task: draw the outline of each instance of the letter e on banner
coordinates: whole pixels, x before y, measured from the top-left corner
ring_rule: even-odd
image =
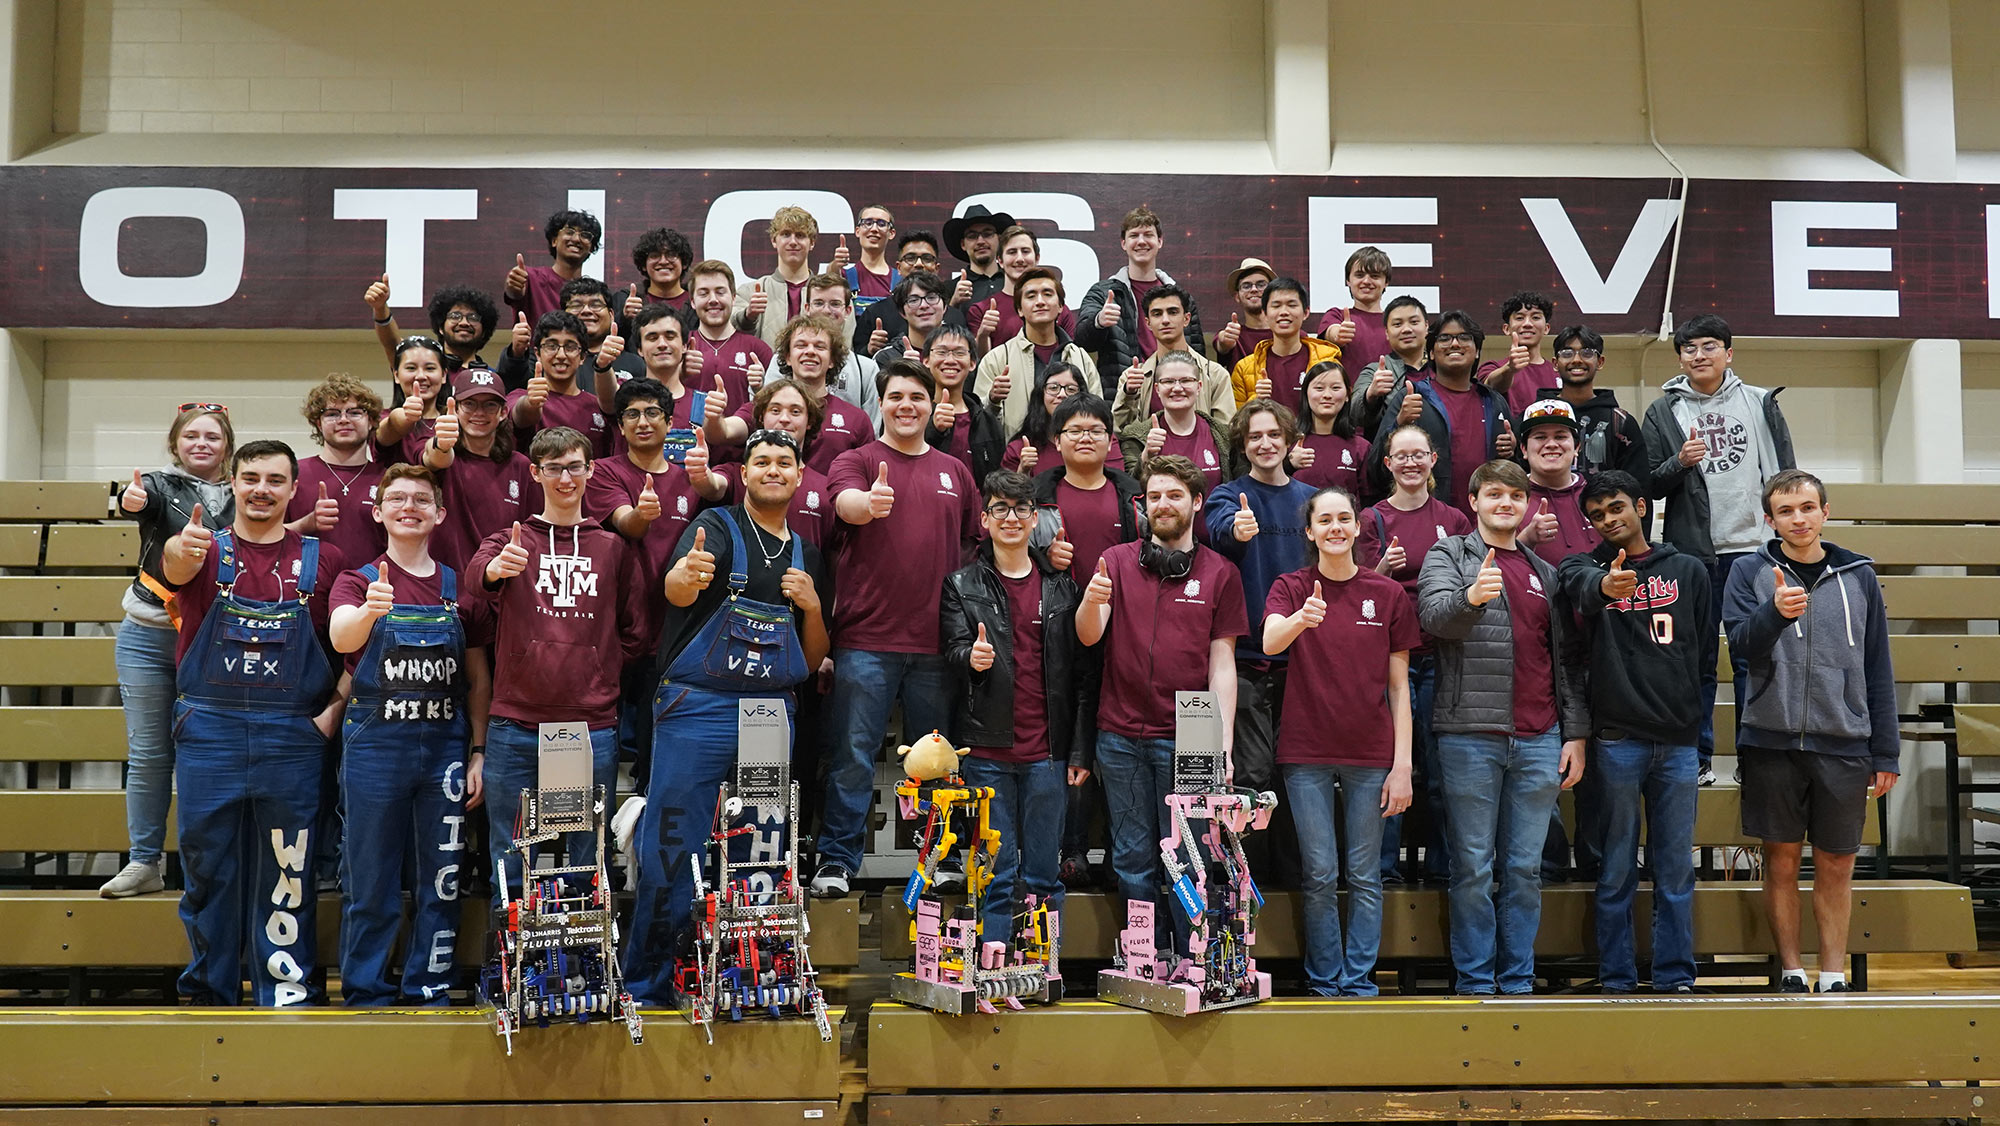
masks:
[[[1771,204],[1773,292],[1773,312],[1780,316],[1835,317],[1899,317],[1899,292],[1891,289],[1814,288],[1809,277],[1811,271],[1854,271],[1887,272],[1893,269],[1893,250],[1886,246],[1828,246],[1811,244],[1811,232],[1816,229],[1896,231],[1899,222],[1895,202],[1774,200]]]

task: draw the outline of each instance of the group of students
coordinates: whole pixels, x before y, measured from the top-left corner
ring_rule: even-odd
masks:
[[[778,268],[746,282],[666,228],[644,234],[631,256],[643,280],[620,294],[580,272],[603,235],[594,216],[561,211],[547,223],[548,267],[516,258],[502,294],[516,321],[490,365],[499,307],[476,288],[445,288],[426,307],[434,335],[402,335],[384,277],[364,293],[395,379],[393,402],[346,374],[312,387],[303,410],[320,455],[234,438],[224,404],[184,403],[168,434],[172,465],[133,477],[118,506],[141,525],[141,561],[116,649],[128,727],[131,863],[102,889],[110,897],[160,890],[167,799],[176,788],[192,960],[180,987],[195,1003],[236,1003],[246,951],[259,1004],[318,1001],[315,864],[339,833],[342,993],[348,1004],[445,1003],[452,984],[459,880],[482,806],[492,879],[520,879],[507,857],[541,722],[586,724],[598,783],[612,793],[622,758],[644,796],[625,976],[642,1004],[673,1004],[672,963],[692,927],[690,866],[734,757],[738,700],[783,697],[816,833],[813,894],[845,896],[861,864],[878,760],[898,706],[905,734],[936,730],[970,750],[963,773],[992,791],[1002,842],[984,926],[1003,939],[1024,893],[1059,901],[1103,823],[1118,893],[1157,902],[1177,690],[1215,692],[1234,784],[1283,792],[1285,815],[1252,865],[1303,890],[1307,986],[1323,995],[1372,995],[1385,876],[1447,877],[1457,992],[1530,992],[1544,864],[1568,861],[1555,799],[1581,780],[1576,867],[1595,878],[1604,989],[1637,988],[1633,910],[1643,807],[1654,898],[1652,988],[1691,989],[1695,787],[1709,782],[1717,634],[1727,624],[1736,676],[1745,831],[1766,841],[1769,909],[1788,989],[1804,989],[1796,884],[1803,841],[1813,843],[1823,988],[1837,989],[1866,793],[1893,785],[1899,754],[1882,602],[1867,561],[1821,540],[1825,486],[1796,468],[1776,396],[1737,379],[1727,324],[1699,315],[1675,333],[1683,371],[1637,421],[1596,383],[1604,341],[1584,325],[1552,332],[1553,300],[1521,292],[1500,307],[1506,353],[1482,364],[1484,332],[1471,314],[1387,296],[1388,256],[1364,247],[1346,263],[1352,306],[1314,314],[1304,285],[1251,258],[1227,279],[1238,307],[1205,339],[1192,295],[1159,268],[1161,220],[1139,207],[1122,224],[1127,266],[1090,287],[1076,312],[1026,230],[977,206],[944,228],[958,275],[938,272],[938,239],[867,207],[823,273],[809,267],[819,230],[803,209],[780,208],[769,229]],[[389,965],[407,889],[416,903],[401,973]],[[1427,836],[1404,842],[1403,812],[1424,806]]]

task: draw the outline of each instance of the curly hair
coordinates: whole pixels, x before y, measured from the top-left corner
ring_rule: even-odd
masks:
[[[345,372],[329,374],[326,378],[309,390],[301,412],[309,424],[309,433],[313,442],[323,444],[324,440],[319,428],[320,417],[330,403],[351,400],[368,411],[368,428],[371,433],[381,417],[383,404],[379,395],[360,380]]]

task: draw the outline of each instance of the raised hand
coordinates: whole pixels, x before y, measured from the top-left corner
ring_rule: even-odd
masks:
[[[1048,557],[1052,566],[1060,570],[1068,570],[1074,562],[1074,545],[1067,539],[1065,523],[1059,513],[1057,530],[1048,550]]]
[[[1019,460],[1019,471],[1026,475],[1033,476],[1038,466],[1039,458],[1039,451],[1037,446],[1031,442],[1026,442],[1022,447]]]
[[[1406,392],[1398,412],[1397,425],[1407,425],[1416,421],[1421,415],[1424,402],[1423,396],[1415,389],[1414,384],[1406,384]]]
[[[521,540],[521,525],[517,520],[512,526],[508,543],[486,566],[486,578],[489,583],[516,577],[524,572],[529,561],[529,555]]]
[[[683,352],[681,368],[682,376],[684,381],[690,381],[699,377],[703,370],[703,353],[699,347],[690,347]],[[718,388],[720,383],[718,379]]]
[[[394,592],[386,568],[366,587],[365,598],[362,609],[369,617],[378,619],[391,611],[394,605]]]
[[[969,664],[973,670],[983,672],[991,669],[995,663],[996,653],[995,649],[988,639],[985,625],[983,622],[978,625],[975,639],[970,649]]]
[[[707,487],[711,473],[710,466],[711,455],[703,429],[696,429],[693,444],[684,457],[683,468],[690,484],[698,491]]]
[[[996,306],[989,306],[982,315],[975,334],[983,339],[989,339],[996,332],[999,325],[999,315]]]
[[[1246,493],[1239,493],[1240,507],[1233,519],[1232,534],[1237,541],[1246,543],[1258,535],[1260,531],[1256,515],[1251,506]]]
[[[1506,365],[1509,370],[1518,372],[1533,364],[1533,354],[1528,347],[1510,334],[1509,338],[1510,344]]]
[[[706,589],[713,579],[716,568],[714,555],[705,549],[706,529],[697,525],[692,547],[676,565],[698,589]]]
[[[761,317],[765,313],[768,303],[768,299],[760,283],[753,291],[748,300],[747,309],[749,316],[753,318]]]
[[[120,507],[128,513],[138,513],[145,509],[149,501],[149,494],[144,485],[142,471],[134,468],[131,484],[120,492]]]
[[[1002,372],[995,378],[989,388],[988,395],[989,402],[997,406],[1003,403],[1011,395],[1011,371],[1009,366],[1003,364]]]
[[[842,273],[851,261],[851,253],[847,245],[845,234],[841,234],[828,272],[837,275]]]
[[[1303,470],[1309,468],[1316,462],[1316,451],[1301,440],[1290,449],[1288,456],[1289,460],[1294,470]]]
[[[1529,542],[1538,543],[1547,542],[1560,536],[1560,524],[1558,518],[1550,511],[1547,499],[1543,497],[1536,512],[1531,518],[1527,529]]]
[[[628,292],[623,308],[624,317],[629,320],[637,317],[644,307],[644,296],[648,287],[648,278],[642,273],[640,278]]]
[[[185,552],[198,560],[206,556],[214,540],[214,533],[203,522],[204,508],[198,501],[191,509],[189,520],[177,537],[181,542]]]
[[[455,398],[447,398],[444,410],[435,421],[432,442],[441,451],[449,451],[454,448],[460,436],[460,423],[455,413],[456,407]]]
[[[1115,288],[1107,288],[1104,298],[1104,303],[1096,318],[1096,324],[1103,328],[1110,328],[1120,324],[1122,317],[1122,308],[1117,299]]]
[[[317,531],[323,533],[333,529],[340,522],[340,510],[338,501],[329,496],[327,484],[323,481],[319,483],[317,497],[313,511],[313,519]]]
[[[874,321],[874,325],[868,340],[867,350],[871,356],[886,347],[888,342],[888,336],[881,317],[877,316]]]
[[[1706,459],[1708,452],[1707,444],[1699,435],[1697,427],[1691,426],[1687,439],[1679,450],[1678,459],[1682,466],[1690,468],[1698,466]]]
[[[401,421],[406,429],[412,429],[421,422],[428,408],[428,400],[421,394],[410,394],[397,409],[400,413]]]
[[[386,321],[389,317],[390,284],[388,275],[384,273],[379,280],[371,283],[364,293],[364,302],[372,311],[377,322]]]
[[[1253,389],[1253,398],[1268,399],[1272,397],[1273,387],[1272,382],[1267,375],[1260,375],[1255,382]]]
[[[884,519],[892,514],[895,501],[895,491],[888,478],[888,462],[881,461],[878,467],[878,476],[869,493],[869,509],[871,519]]]
[[[1516,451],[1517,443],[1510,420],[1502,418],[1502,432],[1494,441],[1494,454],[1496,458],[1502,459],[1511,458]]]
[[[1407,552],[1400,545],[1398,537],[1393,535],[1375,568],[1378,573],[1391,574],[1404,569],[1408,566]]]
[[[962,306],[972,300],[973,290],[973,284],[968,271],[962,271],[958,277],[950,300],[950,304]]]
[[[659,518],[662,512],[660,499],[655,489],[654,480],[652,473],[645,473],[643,480],[643,485],[633,507],[638,516],[649,524]]]
[[[1386,354],[1378,359],[1375,369],[1366,393],[1367,397],[1372,400],[1378,400],[1384,397],[1392,390],[1397,377]]]
[[[1351,344],[1355,337],[1357,326],[1350,313],[1344,311],[1341,320],[1329,337],[1333,342],[1343,346]]]
[[[610,370],[619,357],[623,355],[625,348],[625,340],[614,331],[606,336],[598,348],[595,366],[599,372]]]
[[[1809,599],[1809,594],[1806,588],[1790,585],[1782,569],[1774,565],[1773,570],[1775,587],[1774,600],[1778,612],[1787,619],[1797,619],[1807,610]]]
[[[818,612],[822,606],[811,576],[805,571],[795,568],[788,568],[781,578],[781,592],[800,610],[809,614]]]
[[[1218,353],[1228,352],[1236,347],[1241,335],[1242,329],[1239,314],[1232,312],[1229,322],[1216,334],[1215,343]]]
[[[1317,628],[1324,622],[1328,606],[1322,595],[1322,583],[1316,579],[1313,585],[1312,594],[1303,603],[1299,612],[1300,620],[1306,628]]]
[[[1630,598],[1636,591],[1638,583],[1637,572],[1627,569],[1626,550],[1620,549],[1611,564],[1609,570],[1600,583],[1601,592],[1609,599],[1618,601]]]
[[[1467,600],[1473,606],[1482,607],[1504,593],[1503,573],[1496,563],[1496,549],[1490,548],[1484,559],[1473,584],[1467,589]]]
[[[531,349],[533,330],[527,319],[526,314],[517,312],[517,319],[510,332],[509,348],[517,355],[525,355]]]
[[[1108,605],[1111,601],[1113,585],[1109,575],[1107,562],[1100,557],[1096,571],[1083,592],[1083,603],[1095,605]]]
[[[957,415],[957,408],[950,402],[940,399],[934,406],[932,422],[932,427],[939,430],[948,431],[954,426]]]
[[[1160,454],[1168,437],[1168,431],[1161,425],[1157,424],[1149,428],[1144,447],[1144,456],[1149,459]]]
[[[1146,373],[1135,364],[1126,369],[1123,381],[1126,391],[1135,394],[1140,390],[1146,378]]]
[[[515,266],[508,272],[505,282],[505,293],[510,296],[519,297],[525,294],[528,282],[528,276],[524,256],[517,253]]]
[[[550,381],[542,372],[539,360],[537,360],[531,376],[526,385],[526,400],[530,406],[539,410],[545,403],[550,392]]]

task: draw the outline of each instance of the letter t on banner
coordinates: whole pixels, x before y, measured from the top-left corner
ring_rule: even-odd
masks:
[[[337,220],[378,220],[386,223],[384,271],[389,277],[393,307],[420,307],[425,304],[428,288],[425,282],[425,222],[433,220],[473,220],[478,215],[478,190],[472,189],[336,189],[334,193],[333,217]]]

